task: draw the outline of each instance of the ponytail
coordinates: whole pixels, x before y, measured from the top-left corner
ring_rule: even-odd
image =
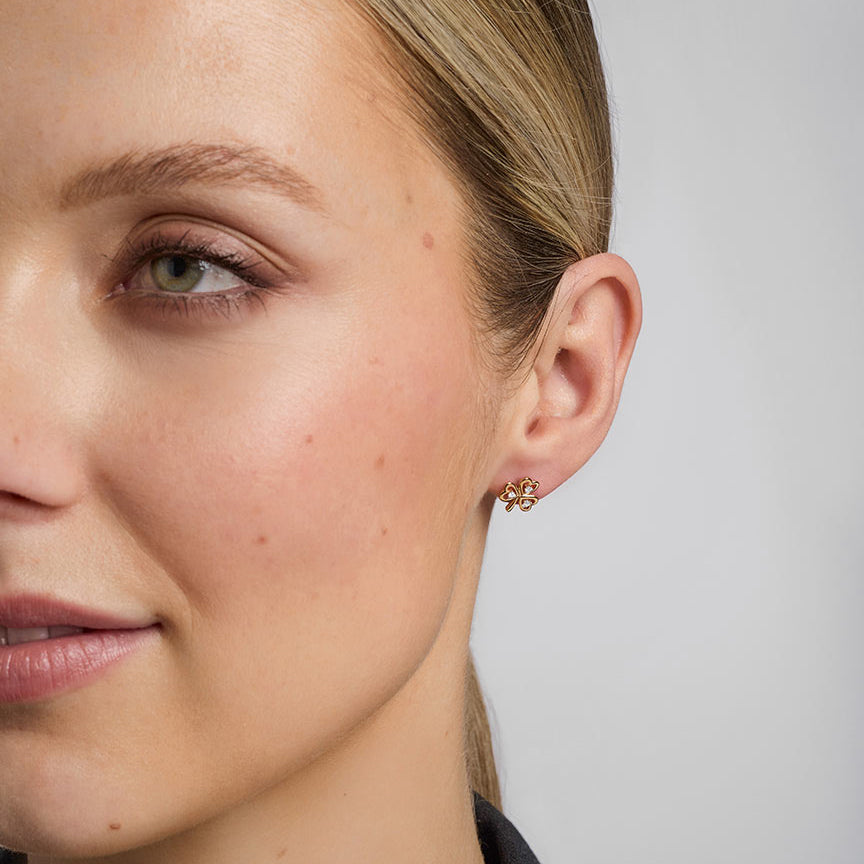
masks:
[[[465,740],[466,759],[470,787],[498,809],[502,808],[500,787],[493,749],[492,736],[485,703],[472,657],[469,652],[466,681]]]

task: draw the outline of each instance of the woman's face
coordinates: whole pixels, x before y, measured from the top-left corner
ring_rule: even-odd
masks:
[[[90,0],[69,4],[11,0],[0,8],[0,354],[0,596],[43,594],[160,628],[133,653],[94,680],[46,698],[0,705],[0,839],[31,838],[82,852],[112,824],[123,824],[121,846],[187,828],[297,771],[372,714],[402,686],[430,651],[449,606],[465,522],[484,496],[483,389],[467,311],[459,203],[452,183],[412,132],[376,70],[370,37],[340,3],[261,0]]]

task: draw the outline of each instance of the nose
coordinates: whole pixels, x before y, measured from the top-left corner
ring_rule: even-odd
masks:
[[[62,315],[52,314],[44,293],[27,294],[33,301],[8,303],[15,292],[7,292],[0,283],[0,524],[7,518],[21,518],[33,513],[34,504],[39,511],[67,506],[79,500],[86,486],[80,445],[80,405],[76,405],[74,373],[74,339],[62,323]]]
[[[0,419],[0,522],[5,510],[24,510],[24,504],[35,504],[51,509],[71,505],[80,499],[84,486],[82,475],[77,469],[75,456],[58,428],[44,425],[41,418],[17,407],[14,393],[11,400],[4,399],[3,415]]]

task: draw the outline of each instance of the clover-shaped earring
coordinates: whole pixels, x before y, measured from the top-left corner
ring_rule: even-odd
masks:
[[[523,512],[527,512],[538,502],[539,498],[534,493],[540,485],[539,481],[526,477],[520,481],[518,486],[512,482],[508,482],[499,494],[497,499],[506,503],[506,511],[508,512],[516,506]]]

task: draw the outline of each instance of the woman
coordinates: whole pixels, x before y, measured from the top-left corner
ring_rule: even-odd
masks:
[[[497,497],[516,519],[575,472],[601,444],[615,411],[642,317],[637,281],[627,263],[605,251],[610,217],[611,161],[605,89],[590,17],[585,3],[397,0],[161,0],[56,4],[14,0],[0,6],[0,229],[5,266],[0,282],[0,626],[0,844],[28,853],[31,864],[81,859],[121,862],[530,861],[534,857],[497,809],[497,781],[467,642],[487,526]]]

